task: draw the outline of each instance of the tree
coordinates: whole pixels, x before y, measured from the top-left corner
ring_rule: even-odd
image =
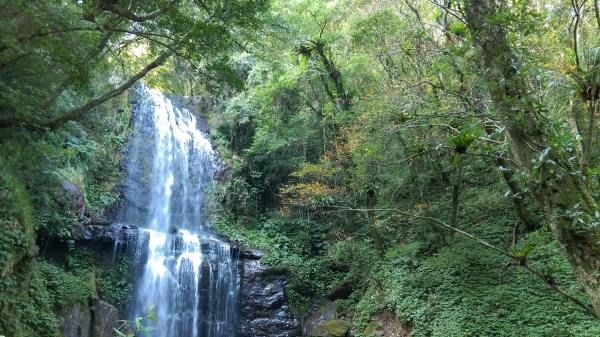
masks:
[[[532,94],[526,78],[516,62],[515,53],[509,42],[507,30],[511,28],[510,9],[488,0],[472,0],[463,10],[478,55],[480,71],[484,77],[496,110],[505,128],[506,142],[518,167],[529,176],[528,184],[540,209],[543,213],[547,224],[559,243],[590,299],[597,315],[600,314],[600,276],[597,271],[600,264],[600,248],[598,244],[598,201],[591,194],[586,181],[585,169],[577,166],[585,159],[577,156],[575,146],[576,135],[564,129],[564,125],[552,121],[542,114],[540,110],[542,103]]]
[[[268,7],[268,0],[210,1],[173,0],[137,1],[124,0],[112,1],[96,0],[74,1],[17,1],[0,3],[0,99],[0,127],[22,126],[31,130],[56,129],[68,121],[78,118],[95,107],[120,94],[151,71],[165,64],[174,56],[184,59],[206,85],[224,80],[234,81],[234,73],[228,66],[228,58],[224,51],[244,35],[247,28],[256,28],[260,23],[260,15]]]

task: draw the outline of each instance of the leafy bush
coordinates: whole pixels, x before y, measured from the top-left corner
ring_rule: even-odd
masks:
[[[113,269],[104,270],[101,274],[100,287],[103,299],[108,302],[114,304],[116,307],[121,308],[131,299],[133,290],[133,285],[130,283],[129,276],[131,261],[128,257],[122,257]]]
[[[66,265],[67,270],[72,273],[76,276],[80,277],[89,276],[93,271],[95,263],[95,259],[93,251],[87,248],[76,248],[70,252],[65,255]]]
[[[58,335],[57,325],[58,321],[56,315],[51,312],[51,300],[41,280],[37,264],[33,258],[37,252],[35,244],[35,234],[33,230],[33,209],[26,189],[18,179],[3,169],[0,169],[0,233],[0,276],[0,333],[9,336],[28,336],[37,337]]]
[[[53,296],[48,292],[42,279],[43,275],[39,272],[37,260],[31,259],[21,263],[18,269],[0,279],[0,317],[0,333],[8,336],[31,337],[59,337],[57,311],[54,310]]]
[[[77,276],[71,273],[65,271],[53,264],[47,261],[40,260],[39,264],[44,284],[49,293],[49,297],[55,311],[60,313],[63,309],[68,308],[76,302],[86,302],[95,295],[94,287],[91,274]]]

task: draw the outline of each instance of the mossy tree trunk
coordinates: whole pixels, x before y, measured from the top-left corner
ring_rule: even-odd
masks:
[[[580,171],[574,168],[567,150],[550,146],[552,135],[545,130],[544,120],[539,118],[531,99],[523,99],[528,89],[523,78],[516,72],[513,61],[514,54],[509,45],[505,26],[508,22],[497,16],[500,12],[496,2],[491,0],[471,0],[465,7],[465,15],[479,59],[479,67],[485,78],[494,105],[501,121],[506,126],[505,133],[506,141],[519,168],[531,176],[529,187],[550,228],[564,252],[590,299],[596,313],[600,315],[600,274],[598,270],[600,265],[599,230],[574,223],[572,215],[574,211],[581,212],[582,216],[593,216],[597,208],[596,203],[586,189]]]

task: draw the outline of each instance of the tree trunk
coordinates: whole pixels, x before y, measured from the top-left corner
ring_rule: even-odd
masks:
[[[496,2],[492,0],[472,0],[464,6],[466,18],[479,59],[479,67],[484,76],[493,102],[501,120],[506,126],[506,141],[519,168],[531,176],[529,186],[535,199],[549,226],[586,291],[597,314],[600,315],[600,277],[598,271],[600,265],[599,238],[599,231],[574,222],[568,211],[576,211],[592,216],[597,209],[596,204],[585,188],[580,173],[574,169],[568,160],[569,154],[562,149],[551,148],[549,140],[551,135],[544,132],[544,121],[537,118],[531,101],[520,99],[527,90],[526,84],[516,71],[512,60],[514,56],[509,46],[504,28],[506,22],[497,16]]]
[[[452,203],[451,222],[451,226],[455,228],[459,228],[457,221],[459,202],[460,189],[462,182],[460,160],[461,158],[459,153],[456,153],[456,176],[453,187]],[[454,231],[450,231],[450,241],[451,245],[454,245],[455,233]]]
[[[385,254],[383,246],[383,241],[380,233],[377,227],[376,228],[375,216],[373,208],[375,201],[375,192],[371,189],[367,191],[366,201],[367,199],[367,207],[368,211],[367,211],[369,222],[371,227],[370,230],[371,236],[377,249],[378,255],[382,260]]]

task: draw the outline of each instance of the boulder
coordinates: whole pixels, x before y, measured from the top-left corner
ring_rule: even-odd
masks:
[[[312,337],[345,337],[347,333],[351,328],[351,324],[343,320],[333,319],[331,320],[325,320],[318,323],[312,331],[310,335]]]
[[[324,321],[336,319],[336,311],[337,307],[335,303],[331,302],[328,302],[317,310],[311,315],[306,319],[302,327],[302,331],[304,336],[310,336],[317,325]]]
[[[119,329],[123,332],[128,332],[133,330],[129,325],[116,321],[120,319],[117,309],[109,303],[99,300],[94,300],[94,337],[113,337],[115,334],[113,328]]]
[[[63,337],[89,337],[91,332],[92,322],[92,317],[89,306],[87,304],[75,303],[72,307],[64,311],[63,312],[60,318],[59,325],[59,329],[61,332]]]
[[[247,249],[243,249],[241,258],[251,260],[258,260],[262,258],[265,254],[265,252],[261,250],[250,248],[245,248]]]

